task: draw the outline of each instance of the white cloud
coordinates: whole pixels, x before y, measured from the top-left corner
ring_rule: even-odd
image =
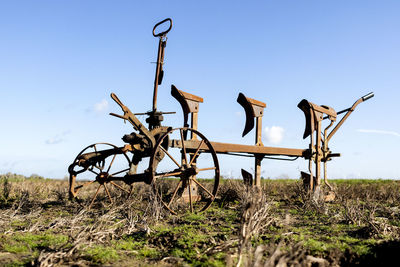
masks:
[[[106,99],[103,99],[103,100],[97,103],[95,103],[94,107],[94,111],[98,112],[102,112],[107,110],[108,108],[109,103],[108,102]]]
[[[265,137],[267,141],[273,144],[278,144],[282,141],[284,134],[284,130],[282,127],[276,126],[272,126],[270,127],[266,127],[264,130],[265,133]]]
[[[356,131],[364,133],[374,133],[378,134],[391,135],[395,136],[400,137],[400,133],[392,131],[379,130],[373,129],[359,129]]]
[[[55,136],[57,137],[50,138],[45,141],[46,144],[56,144],[61,143],[64,139],[59,136]]]
[[[50,145],[57,144],[61,143],[61,142],[65,141],[65,136],[69,134],[71,132],[68,130],[66,131],[65,131],[60,134],[58,134],[53,137],[46,140],[45,139],[45,143]]]

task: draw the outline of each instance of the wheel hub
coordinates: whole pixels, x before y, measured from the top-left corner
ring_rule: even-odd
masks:
[[[196,167],[189,167],[191,168],[187,168],[183,170],[181,175],[180,176],[182,180],[186,180],[188,181],[189,179],[199,173],[198,172],[198,171]]]
[[[96,180],[100,183],[98,184],[103,184],[108,182],[109,174],[106,172],[102,172],[100,173],[96,176]]]

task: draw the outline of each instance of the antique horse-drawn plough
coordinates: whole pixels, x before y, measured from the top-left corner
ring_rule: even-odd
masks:
[[[360,103],[374,96],[372,92],[357,100],[350,108],[337,112],[332,107],[316,105],[304,99],[297,105],[305,113],[306,125],[303,138],[310,138],[310,146],[304,149],[273,147],[264,146],[262,142],[262,119],[266,103],[250,98],[240,93],[236,101],[244,108],[246,115],[246,123],[242,136],[246,136],[255,126],[255,145],[249,145],[214,142],[208,140],[198,129],[199,103],[203,102],[202,98],[179,90],[172,84],[170,93],[182,106],[184,118],[183,128],[174,128],[161,125],[164,114],[171,114],[176,112],[162,112],[157,109],[157,90],[163,79],[164,52],[167,40],[166,36],[172,27],[172,20],[168,18],[156,24],[153,29],[153,35],[159,39],[157,63],[156,68],[152,110],[145,113],[133,113],[111,92],[111,97],[122,109],[123,115],[109,114],[129,122],[136,131],[122,137],[126,145],[119,147],[106,143],[91,144],[80,152],[68,169],[70,175],[69,184],[69,198],[77,198],[80,191],[95,183],[98,187],[91,198],[90,207],[98,197],[100,191],[103,187],[107,198],[113,203],[110,187],[132,194],[132,183],[143,182],[151,185],[156,195],[164,206],[173,213],[188,210],[193,212],[206,210],[216,197],[220,180],[220,171],[217,154],[228,154],[255,157],[254,182],[252,174],[242,170],[243,178],[248,185],[261,186],[261,163],[264,158],[295,159],[300,157],[309,161],[309,173],[301,173],[307,189],[311,194],[319,192],[321,181],[321,162],[324,166],[324,182],[332,190],[327,180],[327,161],[341,154],[331,152],[328,145],[329,141],[356,107]],[[345,114],[332,130],[328,133],[341,112]],[[168,26],[165,31],[155,33],[160,24]],[[147,127],[140,122],[138,115],[146,116]],[[329,120],[329,124],[324,130],[321,123],[325,119]],[[327,200],[335,196],[331,193],[326,196]],[[143,164],[141,172],[139,162]],[[315,164],[315,173],[312,171]]]

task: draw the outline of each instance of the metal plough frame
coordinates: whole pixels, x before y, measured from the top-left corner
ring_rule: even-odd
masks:
[[[350,108],[337,112],[333,108],[323,105],[319,106],[304,99],[297,105],[305,113],[306,125],[303,138],[310,138],[310,146],[305,149],[274,147],[264,146],[262,142],[262,118],[266,104],[260,101],[247,97],[241,92],[236,101],[244,108],[246,115],[246,123],[242,136],[246,136],[255,126],[255,145],[249,145],[214,142],[210,141],[198,131],[198,123],[199,103],[204,102],[202,98],[177,89],[173,84],[171,88],[171,94],[181,105],[184,117],[183,127],[175,129],[161,125],[164,114],[172,114],[176,112],[161,112],[157,110],[157,91],[163,77],[164,52],[167,40],[166,36],[172,27],[172,20],[168,18],[156,24],[153,29],[153,36],[159,37],[157,64],[154,84],[153,107],[150,112],[133,114],[119,99],[115,94],[111,92],[111,98],[122,108],[123,116],[113,113],[109,114],[129,122],[136,131],[121,138],[128,144],[120,147],[111,144],[101,143],[90,145],[80,152],[68,169],[70,176],[69,192],[70,198],[77,198],[79,191],[94,184],[98,185],[95,193],[88,204],[90,208],[98,197],[100,190],[103,186],[107,198],[113,202],[108,186],[114,187],[122,192],[132,193],[132,187],[126,189],[123,185],[131,185],[137,182],[144,182],[151,185],[156,195],[163,205],[173,213],[189,210],[193,212],[206,210],[215,198],[217,193],[220,179],[220,172],[217,154],[229,154],[241,156],[250,156],[255,158],[255,167],[254,182],[251,174],[242,169],[242,174],[246,184],[261,187],[261,163],[264,158],[283,159],[278,156],[285,156],[294,160],[300,157],[309,161],[309,174],[301,172],[307,190],[312,193],[319,192],[321,181],[321,162],[324,166],[324,180],[327,186],[332,189],[327,180],[327,161],[341,154],[331,152],[328,145],[331,138],[360,103],[374,96],[372,92],[357,100]],[[110,172],[117,157],[127,163],[126,167],[121,170]],[[143,172],[137,173],[138,164],[145,158],[149,158],[149,164]],[[173,167],[166,171],[159,168],[159,163],[168,159]],[[88,181],[80,181],[77,177],[84,173],[91,173],[94,178]],[[159,33],[155,33],[157,26],[169,23],[168,29]],[[146,115],[148,127],[144,126],[138,119],[136,115]],[[196,178],[206,172],[212,177],[211,182]],[[327,133],[336,121],[338,114],[346,113],[332,130]],[[331,121],[326,128],[322,130],[322,122],[325,118]],[[325,197],[327,201],[334,197],[333,193]],[[106,149],[97,149],[100,145],[109,147]],[[212,155],[206,158],[202,155]],[[315,164],[315,177],[313,170]],[[189,114],[191,119],[189,124]]]

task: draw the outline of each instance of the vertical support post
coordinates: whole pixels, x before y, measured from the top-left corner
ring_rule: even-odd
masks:
[[[309,186],[309,190],[312,191],[314,186],[313,181],[314,183],[312,167],[312,163],[313,159],[311,157],[309,160],[309,167],[310,177]]]
[[[159,39],[157,58],[157,63],[155,77],[154,82],[153,103],[153,108],[152,112],[155,113],[157,112],[157,95],[158,87],[162,82],[163,77],[164,73],[163,69],[164,59],[164,50],[166,46],[167,39],[166,34],[171,30],[172,26],[172,19],[168,18],[162,21],[158,22],[153,28],[153,29],[152,33],[154,37],[158,37]],[[169,27],[167,30],[157,33],[155,31],[157,27],[165,22],[169,22]]]
[[[254,185],[259,188],[261,187],[261,164],[263,157],[262,155],[255,155],[255,181]],[[263,146],[262,139],[262,116],[258,116],[260,117],[256,117],[256,135],[255,140],[256,146]]]
[[[322,154],[321,147],[321,120],[318,120],[317,124],[316,135],[316,149],[315,147],[316,153],[315,160],[316,180],[315,189],[319,190],[318,189],[319,185],[320,187],[321,168],[321,158]]]
[[[263,146],[262,139],[262,116],[258,116],[260,117],[256,117],[256,133],[255,144],[258,146]]]
[[[261,157],[257,155],[255,157],[255,181],[254,185],[258,188],[262,187],[261,186],[261,165],[262,157]]]
[[[157,97],[158,85],[160,85],[161,84],[160,73],[162,73],[162,67],[164,63],[163,62],[164,53],[165,43],[167,43],[163,41],[163,37],[160,37],[159,40],[158,50],[156,70],[154,82],[153,101],[152,111],[155,112],[156,112],[157,108]]]
[[[311,131],[310,138],[310,146],[309,146],[311,153],[309,161],[309,168],[310,176],[309,187],[311,193],[314,189],[314,178],[312,168],[312,163],[314,159],[314,153],[315,149],[314,144],[313,134]],[[314,125],[314,117],[312,114],[310,119],[311,121],[311,125]]]
[[[191,128],[195,129],[196,131],[198,127],[198,112],[194,112],[192,113],[191,114]],[[193,140],[197,140],[197,135],[193,132],[192,131],[191,138]]]

